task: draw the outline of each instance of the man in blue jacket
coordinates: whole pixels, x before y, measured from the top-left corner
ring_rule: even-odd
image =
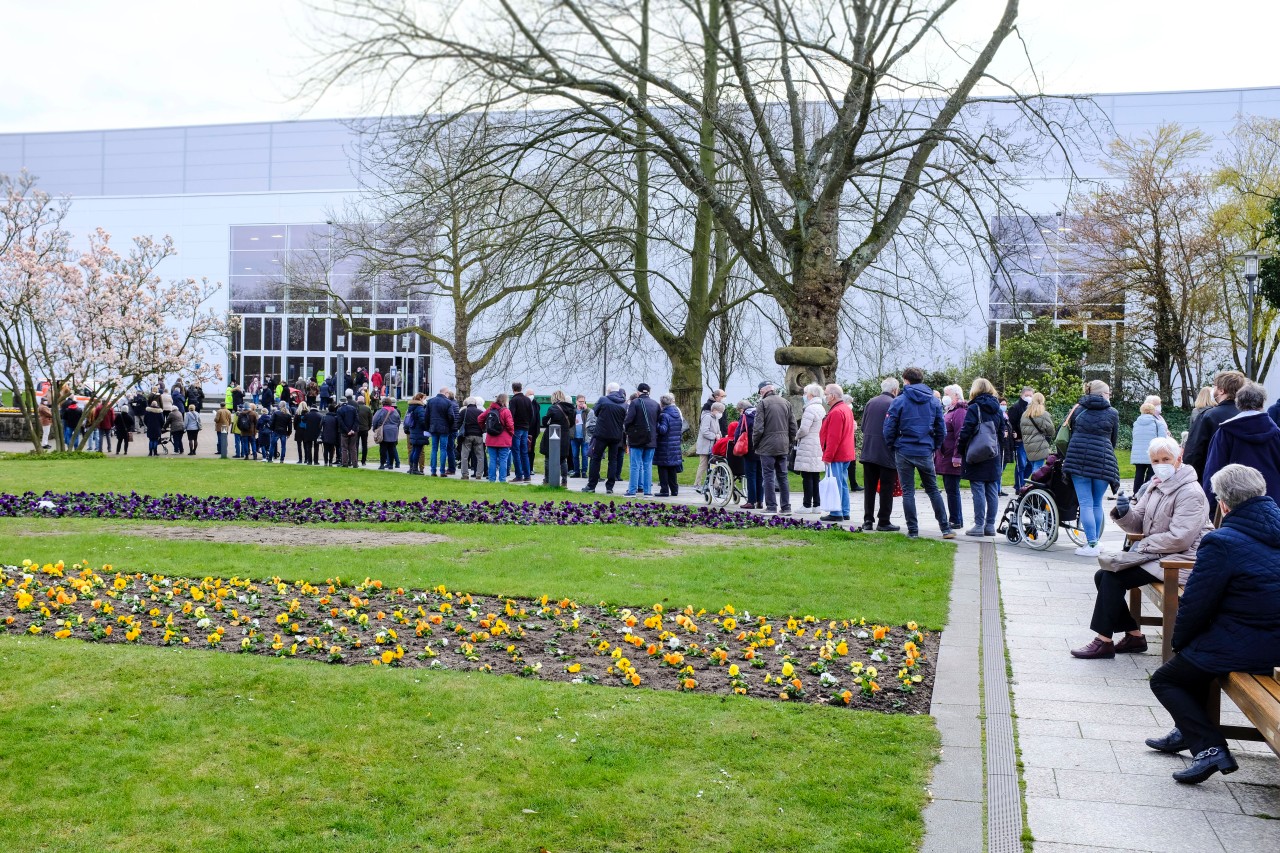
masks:
[[[610,383],[607,387],[607,393],[599,398],[593,410],[594,422],[589,451],[588,483],[581,491],[593,494],[600,479],[600,465],[607,449],[608,457],[605,486],[607,494],[612,494],[615,484],[620,477],[622,458],[621,451],[624,434],[624,422],[628,411],[625,390],[617,383]]]
[[[449,388],[443,387],[426,404],[428,431],[431,437],[430,476],[445,476],[450,465],[449,440],[453,427],[456,405],[449,397]],[[437,468],[437,456],[440,460]]]
[[[923,381],[923,371],[917,367],[909,367],[903,372],[904,386],[902,394],[894,399],[888,410],[883,429],[886,448],[893,453],[903,494],[903,503],[909,537],[917,538],[919,534],[918,520],[915,502],[915,475],[919,473],[944,539],[954,539],[956,534],[951,529],[941,493],[938,487],[933,458],[936,450],[941,447],[946,431],[941,402]]]
[[[1175,728],[1165,737],[1145,740],[1150,748],[1172,754],[1188,749],[1194,758],[1189,766],[1172,774],[1175,780],[1189,785],[1205,781],[1215,772],[1230,773],[1239,768],[1220,729],[1206,714],[1206,703],[1215,679],[1232,672],[1270,674],[1280,658],[1280,508],[1266,493],[1266,481],[1260,472],[1246,466],[1230,463],[1212,477],[1211,488],[1224,515],[1221,528],[1203,536],[1179,606],[1172,641],[1176,654],[1151,676],[1151,691],[1174,719]]]

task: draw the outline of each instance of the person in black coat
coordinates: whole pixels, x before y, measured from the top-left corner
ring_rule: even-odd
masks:
[[[313,413],[305,402],[300,404],[293,418],[293,433],[298,454],[297,463],[309,465],[313,464],[312,444],[310,434],[311,421],[319,421],[319,413]]]
[[[663,394],[660,399],[661,408],[657,423],[657,446],[654,457],[654,463],[659,473],[659,490],[657,497],[678,497],[678,473],[683,469],[682,438],[684,419],[671,394]]]
[[[449,397],[449,388],[441,387],[436,395],[426,402],[425,409],[428,423],[427,430],[430,436],[430,476],[444,476],[452,466],[450,447],[457,407]]]
[[[1213,397],[1218,404],[1206,410],[1193,424],[1184,447],[1183,460],[1201,474],[1201,484],[1206,482],[1204,475],[1210,444],[1220,424],[1240,414],[1235,402],[1236,395],[1248,380],[1243,373],[1236,371],[1222,371],[1214,378]]]
[[[281,465],[287,461],[287,442],[293,427],[293,419],[286,402],[282,400],[277,403],[276,408],[271,417],[271,433],[273,437],[272,461],[278,454]]]
[[[1098,545],[1104,523],[1102,502],[1107,488],[1119,489],[1119,473],[1115,450],[1118,439],[1119,414],[1110,405],[1110,388],[1104,381],[1096,380],[1088,383],[1088,392],[1067,417],[1070,435],[1062,469],[1071,476],[1080,506],[1080,522],[1088,543],[1074,551],[1079,556],[1097,557],[1100,553]]]
[[[620,477],[622,460],[621,451],[624,434],[624,423],[627,412],[625,391],[616,382],[607,385],[607,393],[599,398],[593,409],[595,424],[589,452],[588,484],[581,491],[590,493],[594,492],[600,479],[600,464],[607,450],[608,456],[605,486],[607,493],[612,494],[614,486]]]
[[[547,428],[553,425],[559,427],[560,445],[560,458],[559,465],[561,473],[560,482],[561,487],[567,487],[572,447],[572,431],[574,420],[574,411],[573,404],[569,403],[563,391],[558,390],[552,393],[552,401],[541,421],[542,435],[538,450],[544,457],[544,471],[549,472],[552,462],[549,458],[549,447]],[[544,485],[548,483],[548,477],[544,476]]]
[[[984,378],[978,378],[972,384],[968,407],[958,438],[958,451],[963,461],[962,470],[964,478],[970,481],[974,512],[974,526],[965,533],[975,537],[995,535],[995,522],[998,511],[1000,484],[1005,459],[1008,427],[992,384]],[[994,439],[993,455],[982,461],[969,462],[969,450],[976,437],[982,440],[981,431]]]
[[[1270,674],[1280,658],[1280,543],[1280,508],[1265,494],[1266,481],[1257,470],[1232,463],[1215,474],[1210,483],[1223,516],[1222,527],[1203,536],[1179,606],[1171,644],[1177,653],[1151,676],[1151,690],[1171,716],[1176,727],[1165,737],[1145,740],[1149,747],[1169,754],[1189,750],[1193,757],[1192,764],[1172,774],[1176,781],[1196,785],[1216,772],[1229,773],[1238,768],[1221,731],[1209,718],[1205,707],[1216,678],[1232,672]]]
[[[123,455],[127,455],[131,436],[135,429],[135,424],[133,416],[127,407],[122,406],[116,413],[114,425],[114,430],[117,442],[115,454],[119,456],[123,447]]]
[[[321,420],[321,438],[323,445],[324,464],[326,467],[337,464],[338,447],[340,439],[340,425],[337,413],[337,407],[331,403]]]
[[[166,429],[168,420],[166,414],[157,402],[150,405],[144,411],[144,423],[149,445],[149,456],[158,456],[158,445]]]
[[[512,447],[512,461],[514,469],[513,483],[531,482],[532,466],[530,455],[530,434],[535,416],[533,401],[524,394],[522,383],[516,382],[512,384],[509,407],[515,426]]]
[[[887,378],[881,382],[882,393],[868,401],[864,408],[862,420],[863,442],[860,460],[863,466],[864,478],[864,509],[863,530],[878,530],[884,532],[896,532],[900,527],[891,523],[894,493],[898,479],[895,461],[884,440],[884,425],[890,406],[900,390],[897,378]],[[880,496],[879,513],[875,513],[877,492]]]

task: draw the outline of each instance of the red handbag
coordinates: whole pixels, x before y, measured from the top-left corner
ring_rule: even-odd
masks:
[[[739,425],[738,436],[734,445],[733,451],[736,456],[745,456],[749,451],[749,434],[745,423],[746,419],[744,415]]]

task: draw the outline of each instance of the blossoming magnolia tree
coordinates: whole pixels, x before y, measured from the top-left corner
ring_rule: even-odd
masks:
[[[0,373],[15,393],[15,400],[27,421],[33,446],[40,448],[41,432],[36,406],[41,385],[48,381],[47,398],[55,420],[57,448],[64,449],[60,420],[62,404],[74,391],[87,398],[82,424],[71,449],[82,449],[104,412],[135,386],[178,372],[196,382],[220,380],[222,371],[214,364],[193,365],[191,356],[198,343],[225,339],[226,323],[204,306],[220,285],[192,278],[164,281],[155,272],[160,263],[176,253],[171,238],[135,237],[126,255],[112,248],[110,235],[100,228],[90,236],[88,248],[77,255],[70,247],[70,234],[61,226],[67,210],[66,200],[54,200],[34,187],[34,180],[24,173],[15,181],[0,174],[0,219],[6,231],[0,236]]]

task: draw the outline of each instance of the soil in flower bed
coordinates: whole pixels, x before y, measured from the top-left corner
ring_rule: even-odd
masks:
[[[833,620],[802,614],[774,617],[737,611],[729,604],[716,613],[654,606],[632,608],[583,604],[564,598],[517,599],[464,593],[439,586],[429,590],[393,589],[374,579],[352,583],[334,577],[323,582],[175,577],[119,572],[108,566],[25,563],[4,567],[0,576],[0,632],[38,634],[53,639],[198,648],[225,652],[307,658],[336,664],[436,668],[509,674],[546,680],[612,685],[628,689],[665,689],[846,706],[888,712],[927,713],[938,637],[920,631],[913,621],[901,626],[879,625],[861,620]]]

